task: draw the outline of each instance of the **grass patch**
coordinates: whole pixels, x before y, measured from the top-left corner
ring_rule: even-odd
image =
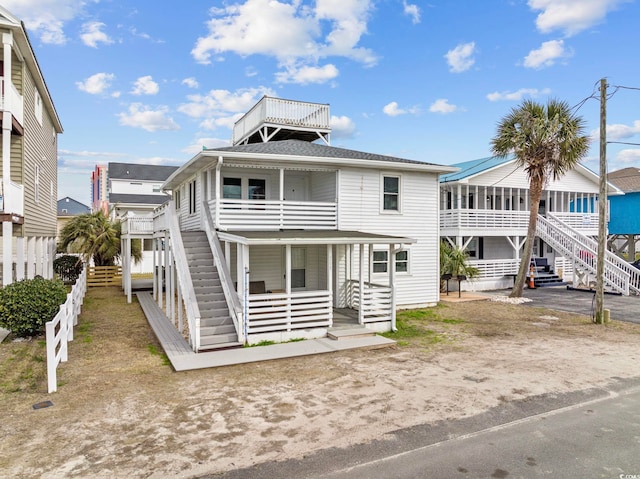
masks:
[[[44,340],[32,339],[32,340],[17,342],[3,342],[0,357],[0,377],[2,380],[0,383],[0,390],[4,393],[29,393],[40,392],[42,385],[46,380],[46,346]]]
[[[399,311],[396,316],[396,332],[391,332],[383,333],[382,336],[395,340],[400,347],[412,347],[427,348],[436,344],[448,341],[446,331],[442,330],[443,324],[459,324],[465,322],[461,320],[445,317],[446,307],[438,306],[433,308],[429,308]]]
[[[148,350],[152,355],[160,357],[163,365],[169,366],[172,364],[171,363],[167,355],[156,346],[158,345],[152,344],[148,344],[147,347]]]
[[[279,343],[275,341],[271,340],[264,340],[257,343],[251,344],[245,344],[244,347],[252,347],[265,346],[277,344],[282,344],[298,342],[303,341],[306,339],[304,338],[293,338],[289,340]]]

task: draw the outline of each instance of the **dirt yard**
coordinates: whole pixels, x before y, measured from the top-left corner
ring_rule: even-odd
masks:
[[[455,304],[445,303],[431,310],[402,314],[397,347],[371,351],[354,351],[214,369],[177,373],[168,365],[137,304],[128,305],[116,289],[90,290],[67,362],[59,368],[59,392],[47,395],[43,342],[15,343],[9,337],[0,347],[0,477],[31,478],[91,477],[96,478],[188,478],[275,460],[300,457],[317,449],[346,446],[373,440],[399,428],[478,414],[504,402],[545,393],[561,393],[610,384],[614,379],[640,376],[640,325],[613,323],[606,326],[594,326],[589,318],[489,300]],[[31,406],[50,399],[54,406],[35,410]]]

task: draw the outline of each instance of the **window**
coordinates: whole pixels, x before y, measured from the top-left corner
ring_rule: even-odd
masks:
[[[373,252],[373,258],[372,263],[373,273],[388,273],[388,251],[384,250],[378,250]],[[398,273],[409,273],[409,255],[408,251],[398,251],[395,256],[395,271]]]
[[[249,179],[248,184],[248,199],[255,200],[262,200],[266,199],[266,181],[263,179]]]
[[[388,269],[388,251],[373,251],[373,273],[386,273]]]
[[[42,125],[42,100],[40,95],[38,91],[36,89],[35,94],[35,99],[34,97],[35,106],[35,115],[37,120],[40,125]]]
[[[306,287],[306,248],[295,248],[291,248],[291,288],[293,289]]]
[[[224,177],[223,180],[223,198],[228,199],[242,199],[242,178],[232,178]]]
[[[161,189],[161,185],[157,184],[153,185],[153,192],[156,193],[160,193]]]
[[[383,176],[383,211],[400,211],[400,200],[399,195],[400,178],[393,176]]]
[[[408,251],[400,251],[396,253],[395,264],[396,272],[408,272]]]
[[[195,179],[190,182],[189,183],[189,214],[195,214],[196,212],[196,181]]]
[[[181,205],[180,196],[180,189],[177,189],[174,193],[174,198],[176,210],[180,211],[179,210]]]

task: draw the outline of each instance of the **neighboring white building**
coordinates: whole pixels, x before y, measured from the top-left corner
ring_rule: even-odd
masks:
[[[480,269],[480,278],[470,282],[463,282],[462,289],[486,290],[512,287],[526,237],[529,218],[529,181],[524,169],[518,166],[513,158],[490,157],[452,165],[460,171],[441,176],[440,197],[440,235],[451,244],[467,249],[471,263]],[[539,265],[546,263],[548,271],[536,267],[535,274],[536,286],[560,284],[554,274],[575,286],[590,286],[594,282],[598,229],[599,176],[583,166],[579,165],[558,180],[549,182],[544,188],[539,207],[539,218],[533,255]],[[613,254],[607,254],[604,283],[607,288],[627,294],[637,292],[640,281],[635,271]],[[610,185],[609,194],[621,194],[620,190]]]
[[[202,151],[171,175],[163,187],[172,190],[174,200],[156,213],[154,227],[158,256],[175,262],[176,281],[170,269],[162,279],[169,290],[164,301],[171,301],[173,283],[178,285],[185,302],[197,307],[186,306],[192,347],[197,351],[239,342],[253,343],[265,339],[280,341],[304,337],[323,337],[333,325],[335,314],[345,321],[377,331],[394,330],[396,308],[434,306],[439,300],[439,255],[438,206],[439,174],[456,171],[450,167],[339,148],[311,142],[314,138],[328,143],[329,105],[289,101],[265,97],[237,123],[234,132],[235,146]],[[214,331],[224,318],[226,334]],[[161,286],[158,278],[156,294],[162,304]]]

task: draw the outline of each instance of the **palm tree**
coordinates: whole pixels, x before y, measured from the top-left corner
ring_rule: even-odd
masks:
[[[120,255],[121,244],[120,240],[121,232],[121,222],[117,219],[112,219],[101,210],[76,216],[75,216],[62,228],[58,248],[64,251],[72,251],[82,254],[87,262],[92,258],[96,266],[113,266]],[[132,256],[135,262],[141,261],[142,255],[140,241],[133,241],[132,246]]]
[[[588,151],[589,139],[585,134],[585,121],[580,117],[575,115],[566,102],[550,99],[546,106],[527,99],[518,107],[514,109],[498,123],[496,136],[491,140],[492,153],[500,158],[514,155],[518,166],[523,167],[529,181],[530,215],[526,240],[523,254],[511,297],[521,297],[533,249],[540,201],[543,189],[551,177],[556,180],[575,167]]]

